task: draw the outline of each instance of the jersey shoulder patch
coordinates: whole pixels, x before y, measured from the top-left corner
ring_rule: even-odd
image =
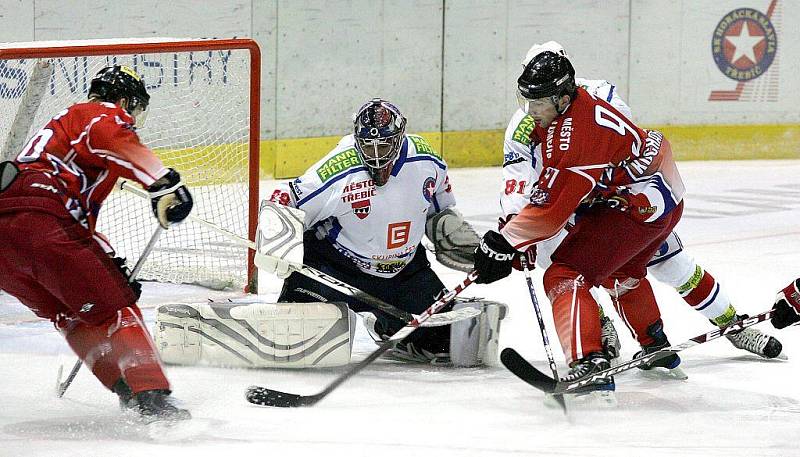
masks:
[[[531,141],[530,136],[535,126],[534,119],[529,115],[525,115],[520,121],[516,128],[515,128],[511,138],[514,141],[527,146],[530,146]]]
[[[323,161],[316,171],[318,176],[323,183],[336,176],[352,168],[361,166],[362,162],[355,148],[351,147],[332,155]]]
[[[417,154],[422,154],[431,156],[443,161],[442,155],[435,150],[425,139],[418,135],[407,134],[407,136],[412,143],[414,144]]]

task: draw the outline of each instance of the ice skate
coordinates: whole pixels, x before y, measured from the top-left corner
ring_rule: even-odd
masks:
[[[564,395],[564,399],[567,407],[590,408],[605,408],[614,407],[618,404],[615,395],[615,384],[613,376],[597,379],[592,383]],[[602,353],[591,353],[573,365],[567,375],[560,379],[564,382],[572,382],[592,376],[593,374],[611,367],[609,357]],[[546,395],[545,400],[545,406],[559,407],[553,395]]]
[[[616,330],[611,319],[606,316],[601,316],[601,342],[603,347],[603,351],[608,355],[610,360],[618,358],[620,354],[621,344]]]
[[[737,348],[742,349],[759,356],[768,359],[788,360],[788,358],[782,351],[782,345],[776,338],[766,334],[755,328],[750,327],[738,332],[725,335],[728,340]],[[739,318],[746,318],[746,316],[742,316]]]
[[[640,366],[638,368],[644,371],[647,376],[670,378],[680,380],[685,380],[689,378],[684,371],[679,367],[681,360],[677,354],[673,354],[668,356]],[[633,358],[637,358],[671,346],[663,330],[663,323],[659,320],[657,323],[653,324],[648,328],[647,332],[654,340],[653,344],[643,346],[641,351],[637,352]]]
[[[176,422],[191,419],[191,415],[188,410],[179,408],[173,404],[173,400],[169,396],[170,392],[166,390],[150,390],[137,393],[130,398],[125,406],[129,411],[139,414],[139,420],[147,425],[156,422]],[[122,394],[120,398],[122,401]]]

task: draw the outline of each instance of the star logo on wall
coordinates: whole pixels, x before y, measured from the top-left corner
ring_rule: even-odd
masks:
[[[726,14],[717,25],[712,36],[712,54],[718,67],[727,77],[739,81],[747,81],[758,77],[767,71],[774,59],[777,49],[777,37],[775,29],[767,16],[760,12],[751,8],[740,8]]]

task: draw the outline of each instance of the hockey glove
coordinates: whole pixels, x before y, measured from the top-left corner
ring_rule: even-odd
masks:
[[[153,211],[155,216],[162,227],[166,229],[173,223],[177,223],[182,221],[188,216],[192,209],[193,205],[193,199],[187,188],[181,183],[180,176],[174,169],[169,169],[168,173],[154,183],[147,189],[150,195]]]
[[[524,256],[526,260],[529,269],[534,269],[537,256],[537,252],[536,245],[533,245],[525,251],[516,255],[512,265],[515,270],[522,271],[523,269],[521,264],[520,257]],[[503,217],[498,218],[498,231],[502,231],[503,227],[517,214],[513,213]]]
[[[800,278],[799,278],[779,292],[773,307],[774,313],[771,319],[771,323],[775,328],[780,329],[784,328],[795,323],[800,322]]]
[[[117,257],[112,257],[111,259],[115,265],[123,275],[126,279],[131,288],[135,295],[137,302],[141,296],[142,288],[141,283],[134,279],[131,279],[131,270],[127,266],[125,258]]]
[[[481,240],[479,247],[475,250],[475,269],[478,274],[476,282],[486,284],[494,282],[507,276],[511,273],[513,261],[517,254],[517,252],[505,239],[502,235],[494,231],[488,231]]]

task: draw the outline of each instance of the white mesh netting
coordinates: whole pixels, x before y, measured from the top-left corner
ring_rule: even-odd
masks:
[[[250,156],[250,94],[251,60],[249,51],[244,49],[223,50],[116,55],[0,60],[0,139],[3,143],[2,160],[13,158],[32,134],[63,108],[86,99],[91,78],[103,67],[116,64],[129,65],[144,77],[151,98],[146,124],[138,132],[143,142],[155,151],[165,164],[178,170],[195,198],[193,214],[246,238],[248,234]],[[215,288],[244,286],[247,280],[247,251],[224,237],[198,224],[187,221],[165,231],[143,268],[139,278],[165,282],[198,283]],[[97,229],[109,238],[120,256],[126,257],[132,267],[156,227],[149,201],[122,191],[114,191],[102,208]]]

